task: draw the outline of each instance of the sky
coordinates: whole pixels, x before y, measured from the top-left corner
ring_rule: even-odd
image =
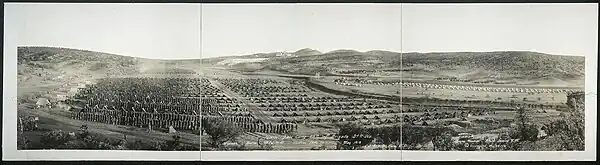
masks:
[[[5,4],[5,19],[12,23],[4,26],[10,26],[18,31],[18,37],[17,46],[49,46],[82,49],[130,56],[161,59],[177,59],[200,58],[201,51],[200,42],[200,5],[194,4]]]
[[[589,56],[597,54],[598,4],[592,4],[201,4],[5,4],[5,20],[13,20],[7,25],[18,30],[18,45],[53,46],[83,49],[139,57],[165,59],[178,59],[240,55],[267,52],[294,51],[305,48],[310,48],[325,52],[341,49],[352,49],[361,51],[382,50],[401,52],[511,51],[534,51],[552,54]]]
[[[439,52],[450,51],[454,52],[469,51],[499,51],[512,50],[533,51],[560,55],[597,56],[598,34],[598,3],[594,4],[472,4],[462,4],[458,5],[452,4],[441,5],[437,4],[405,4],[402,8],[402,52]]]
[[[401,43],[401,8],[400,4],[298,4],[256,4],[252,5],[244,4],[205,4],[202,8],[202,30],[203,57],[211,57],[227,55],[243,55],[264,52],[294,51],[305,48],[310,48],[325,52],[341,49],[351,49],[363,51],[378,50],[400,51]]]

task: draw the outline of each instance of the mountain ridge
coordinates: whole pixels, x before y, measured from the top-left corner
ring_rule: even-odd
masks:
[[[20,66],[28,66],[19,68],[19,74],[26,74],[26,68],[33,68],[38,69],[67,66],[71,63],[78,64],[76,68],[83,72],[104,72],[130,74],[135,74],[143,71],[144,67],[171,64],[178,64],[194,66],[226,65],[235,69],[243,69],[248,66],[254,68],[267,69],[291,73],[312,75],[318,72],[334,73],[347,70],[382,71],[388,71],[393,70],[415,75],[427,75],[435,77],[482,78],[508,79],[512,78],[525,79],[557,79],[561,80],[578,79],[583,79],[585,71],[585,57],[579,56],[556,55],[530,51],[501,51],[479,52],[455,52],[403,53],[381,50],[374,50],[362,52],[348,49],[335,50],[324,53],[314,49],[306,48],[291,52],[292,56],[278,56],[277,52],[267,53],[258,53],[242,56],[229,56],[213,58],[185,59],[149,59],[76,49],[51,47],[34,47],[18,47],[19,53],[18,62]],[[228,62],[221,62],[225,60],[234,61],[234,63]],[[251,60],[260,58],[263,60]]]

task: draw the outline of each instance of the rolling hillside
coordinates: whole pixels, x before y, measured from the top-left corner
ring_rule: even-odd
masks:
[[[43,47],[18,47],[17,68],[17,88],[18,86],[17,95],[20,100],[24,101],[42,96],[50,99],[66,93],[69,89],[92,79],[111,76],[136,75],[147,72],[154,71],[158,69],[177,67],[186,67],[199,66],[200,60],[166,60],[148,59],[125,56],[91,51],[65,48]],[[46,92],[47,91],[54,91],[54,93]]]
[[[18,47],[18,77],[20,83],[27,83],[29,79],[38,78],[45,80],[54,80],[67,79],[70,77],[94,77],[98,76],[134,74],[139,72],[144,69],[140,64],[146,62],[151,62],[154,60],[143,59],[104,53],[82,50],[62,48],[42,47]]]
[[[70,77],[88,77],[86,78],[97,77],[131,75],[143,73],[149,69],[180,67],[193,67],[200,64],[200,60],[196,59],[172,60],[149,59],[126,56],[83,50],[65,48],[43,47],[18,47],[18,77],[21,82],[26,83],[28,79],[35,78],[41,78],[47,80],[55,80],[64,79]]]
[[[325,73],[334,73],[340,71],[348,71],[357,70],[367,72],[379,71],[394,72],[405,71],[401,74],[408,77],[423,76],[432,78],[445,77],[452,77],[460,79],[467,79],[480,80],[491,79],[507,81],[551,81],[559,83],[566,81],[583,81],[584,73],[585,58],[581,56],[565,56],[523,51],[481,52],[459,52],[437,53],[402,53],[377,50],[365,52],[361,52],[353,50],[337,50],[320,54],[314,53],[310,55],[287,57],[272,57],[268,60],[263,60],[259,62],[252,62],[251,67],[275,70],[289,73],[313,75],[318,72]],[[235,57],[222,57],[218,59],[204,59],[215,63],[228,58],[240,58],[251,59],[253,56],[237,56]],[[244,65],[239,63],[233,68],[246,69]],[[261,58],[270,58],[263,56]]]
[[[307,48],[287,53],[258,53],[249,55],[199,59],[177,60],[160,60],[139,58],[96,52],[75,49],[42,47],[18,47],[18,72],[19,86],[41,85],[38,83],[61,83],[95,77],[126,75],[143,73],[147,70],[159,67],[176,67],[197,68],[213,65],[225,66],[246,71],[273,70],[297,74],[313,75],[318,72],[325,74],[338,74],[344,72],[360,71],[357,73],[382,72],[394,72],[406,77],[417,76],[423,76],[432,78],[449,77],[461,79],[474,79],[481,80],[490,79],[508,81],[552,81],[559,84],[569,81],[579,81],[583,82],[585,58],[580,56],[563,56],[521,51],[487,52],[414,53],[401,53],[378,50],[363,52],[352,50],[339,50],[323,53],[316,50]]]
[[[403,54],[403,63],[404,68],[419,68],[436,69],[440,70],[444,69],[453,70],[461,69],[466,70],[480,70],[494,74],[527,78],[545,78],[568,79],[574,79],[583,78],[584,72],[585,58],[581,56],[568,56],[552,55],[534,52],[514,51],[507,51],[505,52],[468,52],[446,53],[429,53],[425,54],[419,53],[407,53]]]

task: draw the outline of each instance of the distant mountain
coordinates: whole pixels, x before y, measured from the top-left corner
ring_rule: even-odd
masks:
[[[343,53],[360,53],[359,51],[347,49],[338,49],[340,50],[336,50],[328,52],[326,53],[328,54]]]
[[[18,61],[18,71],[19,75],[27,75],[32,74],[40,76],[46,74],[74,73],[79,72],[87,74],[95,73],[106,74],[104,73],[117,74],[121,73],[125,74],[138,72],[140,70],[136,66],[142,61],[151,61],[151,60],[105,53],[74,49],[47,47],[18,47],[18,53],[17,57]]]
[[[441,53],[402,53],[402,63],[404,67],[440,69],[462,69],[473,70],[480,69],[490,72],[516,76],[523,76],[533,78],[538,78],[549,77],[561,79],[573,79],[580,78],[584,76],[585,57],[581,56],[573,56],[553,55],[535,52],[521,51],[505,51],[501,52],[463,52]]]
[[[320,51],[308,48],[304,48],[304,49],[297,50],[297,51],[293,53],[296,56],[305,56],[318,55],[323,53],[321,52]]]
[[[402,70],[406,73],[417,75],[424,75],[436,77],[445,77],[449,76],[453,77],[475,79],[520,79],[525,80],[542,79],[549,80],[553,79],[560,80],[583,80],[584,72],[585,58],[581,56],[573,56],[553,55],[535,52],[517,51],[491,52],[455,52],[433,53],[401,53],[377,50],[372,51],[362,52],[351,50],[337,50],[318,55],[284,58],[280,59],[270,64],[271,69],[301,74],[307,74],[311,75],[317,72],[326,72],[331,73],[342,70],[377,70],[398,71]]]
[[[403,70],[407,73],[411,73],[441,77],[457,77],[480,79],[490,78],[501,79],[507,78],[530,79],[557,79],[561,80],[582,79],[584,75],[584,64],[585,58],[581,56],[573,56],[553,55],[535,52],[519,51],[475,52],[450,52],[428,53],[402,53],[380,50],[361,52],[355,50],[343,49],[322,53],[312,49],[306,48],[293,52],[294,56],[279,56],[275,53],[269,53],[251,56],[231,57],[227,58],[268,58],[259,62],[253,61],[253,66],[259,65],[268,66],[270,69],[301,74],[314,74],[318,72],[333,72],[341,70]],[[220,58],[221,61],[226,58]]]
[[[170,60],[148,59],[84,50],[52,47],[17,47],[17,68],[19,83],[25,85],[30,82],[35,83],[42,81],[48,82],[55,81],[67,82],[73,80],[96,77],[116,76],[125,75],[139,74],[151,69],[171,67],[172,66],[191,66],[198,65],[201,61],[196,59],[186,60]]]
[[[307,48],[291,52],[258,53],[250,55],[200,59],[178,60],[159,60],[138,58],[90,51],[61,48],[37,47],[18,47],[18,72],[20,77],[54,77],[65,74],[82,75],[118,75],[142,73],[149,68],[173,65],[199,67],[203,66],[218,65],[247,70],[258,70],[267,69],[292,73],[313,75],[317,72],[335,74],[356,70],[363,72],[396,72],[395,75],[406,75],[436,77],[452,77],[469,79],[526,80],[579,81],[583,81],[585,61],[585,57],[579,56],[571,56],[553,55],[535,52],[521,51],[473,52],[406,53],[402,53],[380,50],[375,50],[363,52],[345,49],[322,53],[316,50]]]

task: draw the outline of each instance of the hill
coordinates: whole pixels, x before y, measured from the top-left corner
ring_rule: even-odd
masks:
[[[464,75],[461,77],[469,77],[469,73],[483,74],[479,77],[493,78],[497,79],[510,78],[535,79],[551,79],[568,80],[579,79],[583,80],[585,69],[585,58],[581,56],[573,56],[553,55],[535,52],[519,51],[504,51],[502,52],[464,52],[442,53],[404,53],[402,57],[403,68],[429,70],[436,71],[459,71],[454,75]]]
[[[507,81],[553,81],[557,83],[563,83],[563,81],[576,81],[583,82],[585,58],[581,56],[575,56],[553,55],[535,52],[521,51],[475,52],[412,53],[402,53],[378,50],[363,52],[352,50],[337,50],[325,53],[315,52],[305,56],[277,57],[260,56],[269,59],[251,62],[253,68],[259,68],[268,69],[298,74],[312,75],[318,72],[325,74],[361,73],[387,72],[393,75],[407,77],[448,78],[479,80],[493,79]],[[245,56],[237,57],[222,57],[218,59],[204,59],[215,63],[228,58],[243,58],[250,59],[259,57]],[[302,49],[301,52],[313,52],[313,49]],[[243,67],[247,65],[236,65],[230,67]]]
[[[297,50],[297,51],[293,53],[296,56],[309,56],[323,54],[322,52],[312,49],[308,48],[304,48],[304,49]]]
[[[479,80],[489,79],[507,81],[546,81],[561,84],[573,81],[583,82],[585,58],[580,56],[565,56],[523,51],[467,52],[417,53],[402,53],[380,50],[361,52],[353,50],[339,50],[323,53],[316,50],[307,48],[287,53],[259,53],[249,55],[199,59],[169,60],[162,60],[138,58],[105,53],[74,49],[42,47],[18,47],[18,72],[19,86],[37,85],[41,82],[45,83],[54,82],[68,82],[87,78],[138,74],[150,69],[160,67],[177,67],[196,68],[213,65],[226,66],[245,71],[272,70],[297,74],[313,75],[318,72],[322,74],[383,74],[413,78],[449,78]]]
[[[135,75],[167,68],[190,67],[199,67],[200,60],[196,59],[188,60],[170,60],[148,59],[98,52],[83,50],[65,48],[49,47],[17,47],[17,65],[18,97],[23,98],[32,97],[30,99],[43,95],[44,97],[53,98],[59,94],[63,94],[71,88],[90,80],[102,77],[114,76]],[[55,93],[44,92],[46,91],[54,91]]]
[[[113,76],[138,73],[146,68],[141,66],[142,63],[155,62],[159,62],[159,60],[154,60],[131,57],[105,53],[74,49],[47,47],[18,47],[18,64],[17,66],[19,78],[22,78],[20,82],[29,78],[38,77],[48,79],[52,79],[57,77],[61,78],[65,78],[69,76],[79,76],[88,77],[112,75]]]

